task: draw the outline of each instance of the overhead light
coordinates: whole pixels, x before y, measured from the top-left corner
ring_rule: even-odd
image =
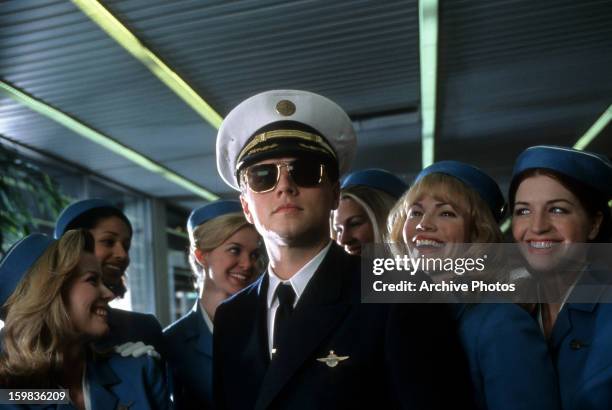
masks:
[[[610,122],[612,119],[612,105],[610,105],[604,112],[596,121],[577,142],[573,146],[575,149],[582,150],[588,146],[601,132]]]
[[[0,80],[0,92],[58,123],[80,135],[92,141],[152,172],[157,174],[168,180],[209,201],[213,201],[220,198],[210,191],[136,151],[128,147],[109,136],[97,131],[68,115],[46,103],[33,97],[9,84]]]
[[[421,103],[422,133],[422,166],[424,168],[430,165],[434,162],[435,146],[435,138],[437,70],[438,36],[438,0],[421,0],[419,3],[419,32]]]
[[[103,29],[110,36],[137,59],[141,62],[203,118],[217,130],[220,126],[223,119],[204,99],[175,72],[150,50],[142,44],[138,38],[133,34],[99,2],[95,0],[72,0],[74,4]]]

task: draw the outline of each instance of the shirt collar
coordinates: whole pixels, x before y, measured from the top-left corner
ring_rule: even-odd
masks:
[[[309,261],[288,280],[284,281],[277,276],[269,264],[267,269],[269,282],[267,297],[267,305],[268,309],[272,306],[276,289],[280,283],[289,283],[292,287],[296,295],[295,303],[296,305],[307,286],[310,280],[320,265],[331,246],[331,240],[322,250]]]
[[[198,306],[198,309],[202,315],[203,318],[211,334],[213,333],[213,325],[212,321],[209,317],[206,311],[200,306]],[[198,300],[195,302],[199,305],[200,301]]]

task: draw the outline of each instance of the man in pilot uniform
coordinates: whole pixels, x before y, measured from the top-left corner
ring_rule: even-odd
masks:
[[[280,90],[261,93],[241,102],[224,120],[217,137],[217,165],[223,181],[240,191],[244,214],[263,237],[269,258],[268,269],[255,283],[221,305],[215,315],[213,359],[214,399],[219,409],[251,409],[278,408],[291,409],[400,408],[415,409],[470,408],[468,377],[454,329],[443,305],[420,305],[362,304],[360,298],[360,259],[347,254],[329,239],[329,215],[339,202],[339,176],[348,170],[356,148],[356,139],[350,119],[340,107],[325,97],[305,91]]]

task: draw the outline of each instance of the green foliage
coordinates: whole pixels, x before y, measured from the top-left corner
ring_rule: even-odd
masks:
[[[10,244],[35,230],[40,220],[47,220],[54,221],[59,213],[69,201],[62,195],[57,183],[45,173],[36,166],[24,160],[15,152],[0,144],[0,254],[4,254]]]

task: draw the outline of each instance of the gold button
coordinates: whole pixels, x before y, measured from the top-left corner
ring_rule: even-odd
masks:
[[[296,110],[295,104],[292,102],[288,100],[280,100],[276,105],[276,111],[281,115],[286,116],[290,116],[294,114]]]

